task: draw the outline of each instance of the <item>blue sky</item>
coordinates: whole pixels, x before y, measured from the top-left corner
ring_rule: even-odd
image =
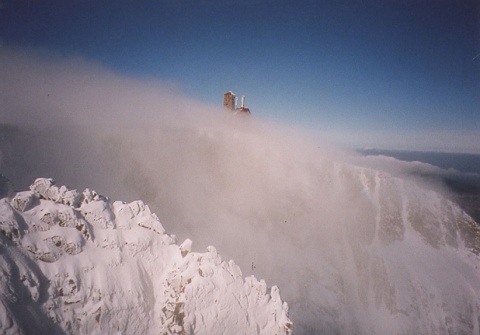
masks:
[[[465,143],[458,146],[459,150],[480,152],[480,2],[473,0],[455,0],[317,1],[252,0],[236,1],[201,0],[197,1],[166,0],[148,1],[59,1],[18,1],[0,0],[0,45],[7,47],[49,50],[64,56],[78,56],[100,63],[114,71],[137,77],[147,77],[173,83],[190,96],[204,102],[221,105],[224,91],[232,90],[239,95],[245,95],[247,104],[254,115],[334,134],[340,139],[344,137],[355,143],[355,134],[363,134],[363,145],[374,143],[381,147],[402,148],[402,139],[409,136],[417,141],[403,146],[408,149],[428,149],[428,145],[422,145],[422,139],[431,133],[429,142],[438,140],[437,150],[441,150],[443,133],[453,141],[461,137]],[[477,141],[479,145],[466,148],[471,141]]]

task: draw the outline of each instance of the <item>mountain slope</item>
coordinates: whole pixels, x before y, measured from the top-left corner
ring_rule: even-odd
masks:
[[[288,310],[287,303],[282,303],[277,286],[268,290],[264,280],[259,281],[252,276],[243,279],[241,270],[233,261],[223,262],[213,246],[205,253],[191,252],[191,240],[175,245],[175,238],[166,234],[157,217],[140,201],[129,203],[113,202],[87,189],[82,193],[62,187],[57,187],[51,179],[37,179],[31,186],[29,191],[14,193],[8,190],[7,180],[2,180],[0,207],[0,267],[2,274],[0,281],[0,328],[2,333],[10,334],[27,333],[62,333],[105,334],[118,332],[132,334],[187,334],[242,333],[289,334],[292,325],[287,316]]]
[[[233,126],[226,124],[167,130],[138,135],[116,137],[114,142],[107,142],[109,158],[115,165],[116,180],[135,185],[131,190],[145,193],[148,202],[165,209],[161,214],[171,218],[165,222],[180,222],[177,232],[189,232],[198,243],[205,243],[206,238],[214,238],[218,248],[238,262],[244,269],[278,284],[289,305],[296,332],[303,334],[442,334],[456,333],[478,334],[480,321],[480,230],[478,224],[457,205],[431,189],[403,176],[369,168],[369,158],[361,167],[357,158],[344,157],[338,152],[316,147],[291,133],[240,121]],[[398,161],[391,161],[388,168],[398,167]]]
[[[277,284],[289,306],[289,316],[294,323],[296,334],[442,334],[457,333],[478,334],[480,311],[480,233],[478,224],[458,206],[438,193],[402,176],[402,168],[398,161],[389,160],[379,168],[370,158],[354,158],[323,146],[319,148],[291,132],[244,120],[229,119],[195,127],[145,128],[141,132],[106,128],[87,137],[80,131],[59,128],[24,143],[25,153],[14,147],[11,158],[21,157],[28,161],[7,165],[9,171],[23,171],[23,166],[41,169],[83,187],[81,183],[96,185],[122,199],[142,198],[160,215],[164,224],[184,239],[191,237],[197,246],[205,249],[212,240],[222,254],[235,260],[245,274],[251,274]],[[106,217],[120,218],[114,210],[94,209]],[[111,229],[101,229],[92,236],[100,242]],[[60,149],[50,145],[56,136],[62,139]],[[67,169],[57,162],[70,161]],[[123,233],[113,241],[124,238]],[[110,220],[101,224],[108,227]]]

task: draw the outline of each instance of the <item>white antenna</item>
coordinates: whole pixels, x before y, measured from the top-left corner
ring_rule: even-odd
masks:
[[[242,96],[242,103],[241,108],[244,108],[245,106],[245,96]]]

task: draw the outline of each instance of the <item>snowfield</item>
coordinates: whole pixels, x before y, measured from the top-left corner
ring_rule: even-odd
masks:
[[[224,262],[211,245],[206,253],[192,252],[189,238],[177,246],[175,236],[167,235],[158,219],[143,202],[137,201],[127,204],[118,201],[114,202],[88,189],[81,193],[63,186],[57,187],[52,179],[37,179],[27,191],[15,193],[11,191],[7,180],[2,178],[0,188],[0,333],[5,334],[194,334],[291,334],[293,324],[288,318],[288,305],[282,301],[277,287],[268,288],[265,282],[252,276],[243,279],[241,269],[232,261]]]

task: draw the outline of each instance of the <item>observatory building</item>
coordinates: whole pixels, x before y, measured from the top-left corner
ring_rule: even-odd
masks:
[[[224,104],[223,102],[224,108],[234,111],[232,110],[235,110],[236,104],[236,98],[235,94],[231,91],[229,91],[224,94]]]
[[[238,108],[236,107],[237,103],[237,99],[235,95],[232,91],[229,91],[224,94],[224,108],[235,112],[244,113],[250,114],[251,113],[249,108],[245,107],[245,98],[246,97],[242,96],[241,101],[241,106]]]

